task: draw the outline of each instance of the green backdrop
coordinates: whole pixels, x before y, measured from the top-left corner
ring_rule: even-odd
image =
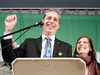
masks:
[[[60,27],[57,32],[56,37],[61,40],[65,42],[67,42],[71,44],[72,46],[72,47],[73,53],[75,48],[76,42],[77,40],[80,36],[85,35],[89,36],[93,41],[94,46],[97,52],[100,52],[100,15],[61,15]],[[42,20],[43,16],[43,14],[16,14],[17,16],[17,22],[16,26],[15,26],[13,31],[17,31],[18,30],[29,26],[32,25],[37,22]],[[27,38],[35,38],[40,37],[40,36],[42,33],[42,28],[40,27],[34,27],[32,28],[21,37],[16,41],[18,45],[19,43],[19,45]],[[11,14],[9,13],[0,13],[0,35],[1,37],[4,33],[5,29],[4,21],[8,14],[9,15]],[[17,33],[13,35],[14,40],[15,39],[23,33],[24,31]]]

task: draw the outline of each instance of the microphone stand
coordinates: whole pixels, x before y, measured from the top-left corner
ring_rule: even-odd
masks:
[[[39,23],[37,24],[35,24],[27,27],[14,32],[10,33],[0,37],[0,39],[7,36],[17,33],[24,30],[28,29],[32,27],[35,27],[39,25]]]

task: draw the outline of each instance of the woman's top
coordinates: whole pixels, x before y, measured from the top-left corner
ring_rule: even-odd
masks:
[[[91,56],[85,56],[81,55],[77,55],[75,56],[82,59],[86,62],[86,66],[88,66],[88,75],[100,75],[100,69],[96,60],[91,60]]]

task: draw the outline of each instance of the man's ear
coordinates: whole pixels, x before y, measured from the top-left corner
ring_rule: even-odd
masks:
[[[57,29],[59,29],[60,25],[60,23],[58,23],[58,25]]]
[[[44,19],[42,19],[42,22],[44,22]]]

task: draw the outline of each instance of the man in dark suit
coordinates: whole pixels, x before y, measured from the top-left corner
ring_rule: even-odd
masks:
[[[43,20],[42,20],[44,24],[43,28],[43,32],[41,36],[40,37],[36,39],[30,38],[26,39],[20,46],[20,47],[13,50],[12,46],[11,45],[5,48],[3,48],[4,47],[9,44],[10,44],[12,40],[10,36],[8,37],[6,37],[1,41],[2,45],[3,50],[2,48],[3,56],[3,57],[6,62],[10,62],[11,63],[15,58],[20,57],[37,57],[44,58],[45,46],[45,44],[47,40],[46,41],[45,37],[50,37],[51,39],[50,38],[51,46],[51,53],[50,58],[55,57],[71,57],[72,55],[72,46],[69,44],[62,41],[58,40],[55,36],[56,33],[58,28],[59,28],[60,22],[60,16],[56,10],[51,10],[47,11],[44,15]],[[10,33],[12,32],[14,27],[17,22],[17,19],[16,15],[10,15],[6,17],[5,22],[5,33]]]

